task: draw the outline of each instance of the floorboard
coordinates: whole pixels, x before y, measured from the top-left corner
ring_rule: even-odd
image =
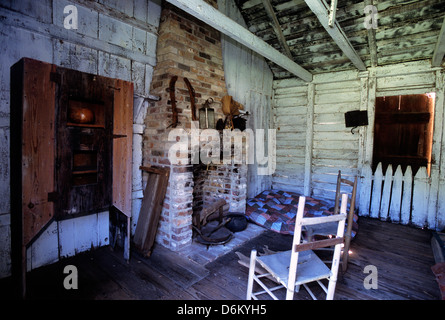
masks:
[[[263,232],[221,256],[206,263],[202,263],[202,254],[198,263],[192,259],[190,253],[186,256],[172,252],[160,246],[156,246],[151,257],[143,257],[134,251],[128,264],[122,257],[122,252],[114,251],[107,247],[84,253],[29,272],[27,278],[27,299],[62,299],[73,300],[78,299],[119,300],[244,300],[247,282],[247,267],[240,265],[235,251],[248,256],[253,248],[261,252],[265,246],[274,251],[287,250],[291,248],[292,236],[268,232]],[[429,231],[383,222],[379,220],[361,217],[359,221],[359,232],[350,245],[352,252],[347,273],[339,275],[335,296],[336,300],[437,300],[441,297],[437,283],[431,269],[435,263],[430,243],[431,235]],[[69,264],[78,267],[79,290],[64,290],[63,281],[66,276],[63,272],[64,267]],[[368,265],[375,265],[378,271],[378,288],[366,290],[364,286],[365,275],[364,268]],[[0,298],[7,298],[11,288],[11,278],[0,279]],[[298,300],[305,300],[310,298],[303,288],[294,297]],[[276,294],[280,297],[284,297],[284,291]]]

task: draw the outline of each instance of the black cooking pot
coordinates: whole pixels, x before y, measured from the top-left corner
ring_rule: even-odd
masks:
[[[245,230],[247,226],[247,220],[246,216],[242,213],[230,213],[225,217],[230,219],[225,226],[228,229],[233,232],[237,232]]]

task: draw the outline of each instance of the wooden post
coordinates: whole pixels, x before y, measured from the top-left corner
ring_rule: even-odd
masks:
[[[309,82],[307,94],[308,98],[307,108],[306,123],[306,138],[305,161],[304,189],[304,196],[311,196],[311,172],[313,145],[313,130],[314,108],[315,85]]]
[[[376,88],[377,82],[375,70],[371,70],[369,74],[368,81],[367,101],[368,121],[368,126],[366,126],[366,132],[364,154],[364,163],[371,165],[373,156],[374,131],[375,114],[376,92]]]
[[[437,200],[439,188],[439,175],[438,166],[434,165],[431,170],[430,185],[428,198],[427,215],[427,227],[430,229],[435,230],[437,225],[437,217],[440,213],[438,211]]]
[[[441,157],[439,162],[436,157],[436,163],[439,163],[439,189],[438,193],[437,214],[437,221],[436,230],[442,230],[445,226],[445,157]],[[444,76],[442,72],[436,71],[436,89],[435,122],[434,127],[438,129],[437,123],[438,117],[442,116],[442,126],[439,128],[443,128],[443,124],[445,123],[445,112],[443,112],[445,95],[444,94]],[[439,154],[445,151],[445,138],[442,134],[440,146],[438,146]],[[441,112],[438,111],[440,108]]]
[[[436,98],[434,112],[434,125],[431,166],[430,173],[431,178],[430,182],[431,184],[429,193],[429,197],[427,219],[427,224],[430,229],[435,229],[439,231],[445,226],[445,214],[443,206],[440,202],[443,201],[443,195],[445,190],[441,191],[445,186],[444,184],[445,176],[444,158],[442,154],[444,151],[444,144],[443,129],[445,112],[444,114],[444,83],[443,74],[439,69],[436,73]],[[445,22],[442,28],[441,33],[442,39],[444,36],[443,34],[445,26]]]
[[[344,237],[345,241],[342,258],[342,272],[346,272],[348,266],[349,252],[350,244],[352,236],[352,230],[353,222],[355,207],[357,188],[357,177],[355,177],[354,184],[351,197],[350,208],[348,213],[347,222],[347,230]]]

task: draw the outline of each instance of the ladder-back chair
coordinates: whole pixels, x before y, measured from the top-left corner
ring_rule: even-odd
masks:
[[[345,242],[341,258],[342,272],[346,272],[347,270],[349,258],[350,245],[352,237],[352,227],[354,222],[355,206],[357,187],[357,177],[354,178],[354,181],[342,178],[340,169],[337,178],[335,201],[334,210],[334,214],[338,214],[341,194],[341,190],[342,184],[353,188],[352,189],[351,193],[348,193],[349,209],[347,213],[346,229],[344,237],[345,237]],[[336,223],[327,223],[324,224],[309,226],[305,228],[306,233],[303,239],[307,241],[312,241],[314,236],[323,236],[327,237],[336,234]]]
[[[333,300],[339,266],[341,247],[344,241],[344,233],[346,216],[347,194],[342,196],[341,210],[340,214],[318,217],[303,217],[305,201],[305,196],[300,196],[299,201],[292,246],[291,250],[280,252],[273,254],[261,256],[257,256],[256,250],[251,251],[248,282],[246,299],[257,299],[260,294],[269,294],[273,299],[279,300],[273,291],[277,290],[283,287],[287,289],[286,300],[292,300],[295,292],[297,292],[302,284],[314,300],[316,297],[307,285],[310,282],[317,282],[325,292],[327,300]],[[330,222],[335,222],[338,226],[335,238],[321,240],[303,243],[300,243],[301,239],[302,229],[305,226],[311,226]],[[331,268],[327,268],[326,264],[311,250],[323,247],[330,247],[335,246]],[[265,283],[264,278],[273,278],[278,285],[269,289]],[[255,292],[253,292],[254,283],[258,283],[263,290]],[[327,278],[329,281],[328,288],[320,281]],[[258,270],[265,270],[265,273],[258,273]],[[263,268],[255,268],[257,263]]]

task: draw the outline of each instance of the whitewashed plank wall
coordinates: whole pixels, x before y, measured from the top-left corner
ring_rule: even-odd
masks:
[[[224,35],[222,35],[222,44],[225,78],[228,94],[234,97],[234,99],[244,105],[244,109],[250,113],[247,124],[255,133],[255,129],[265,129],[265,140],[267,146],[267,129],[271,128],[271,114],[273,75],[269,68],[265,59],[254,52]],[[255,160],[255,164],[248,165],[247,190],[247,197],[254,197],[263,190],[270,189],[271,183],[271,176],[267,175],[258,175],[258,165]],[[233,20],[244,26],[246,26],[241,14],[235,4],[232,0],[218,0],[218,9]]]
[[[274,80],[273,120],[277,133],[277,168],[272,180],[272,187],[287,190],[294,191],[333,201],[335,190],[336,176],[339,170],[347,177],[359,176],[358,199],[360,214],[404,224],[408,224],[440,230],[445,227],[445,159],[441,156],[445,148],[445,139],[443,139],[444,105],[444,84],[442,71],[438,68],[431,68],[429,61],[420,61],[389,66],[370,68],[365,72],[348,71],[315,75],[312,83],[308,84],[296,79]],[[429,93],[435,91],[436,99],[431,176],[426,178],[417,177],[417,189],[424,182],[424,199],[419,199],[418,203],[408,204],[407,198],[409,193],[422,194],[409,189],[412,185],[412,175],[401,175],[397,168],[391,168],[392,172],[383,172],[379,169],[373,176],[371,169],[373,143],[375,98],[380,96]],[[369,125],[355,129],[353,135],[344,123],[344,113],[353,110],[368,110]],[[370,192],[374,195],[371,198],[365,195]],[[427,204],[422,205],[426,196]],[[315,99],[308,99],[312,94]],[[346,187],[345,192],[351,192]]]
[[[344,112],[360,108],[360,82],[356,72],[340,72],[335,74],[315,75],[313,83],[308,84],[298,80],[283,80],[274,82],[274,127],[277,131],[277,168],[272,180],[272,188],[283,189],[330,200],[334,199],[338,169],[347,178],[353,177],[357,172],[359,133],[353,134],[344,124]],[[351,192],[349,187],[343,190]]]
[[[278,82],[274,82],[274,92],[273,123],[276,130],[277,143],[276,160],[277,165],[276,170],[272,177],[272,188],[303,193],[304,187],[304,175],[307,127],[308,93],[308,85],[297,80],[286,80]]]
[[[320,198],[334,199],[335,195],[336,183],[338,170],[341,170],[343,176],[350,178],[357,173],[359,134],[351,132],[351,128],[345,128],[344,112],[360,109],[360,80],[356,77],[352,76],[350,72],[333,74],[318,77],[315,82],[314,122],[313,128],[312,170],[312,178],[310,182],[309,181],[313,196]]]

